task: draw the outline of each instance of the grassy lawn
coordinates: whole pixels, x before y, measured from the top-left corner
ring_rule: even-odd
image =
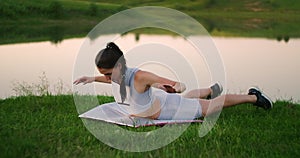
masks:
[[[27,96],[11,98],[0,100],[0,136],[1,140],[0,147],[0,157],[163,157],[269,157],[300,157],[300,124],[299,120],[300,114],[300,105],[284,101],[275,101],[274,109],[267,111],[253,107],[252,105],[243,105],[223,110],[216,124],[210,132],[204,137],[198,137],[198,131],[202,124],[192,124],[177,140],[162,148],[148,152],[136,153],[126,152],[112,148],[98,140],[85,128],[77,113],[72,95],[65,95],[53,96],[49,95],[47,96]],[[98,96],[100,104],[113,101],[113,97]],[[154,130],[161,127],[144,127],[137,129],[128,129],[134,131],[145,131]]]
[[[85,127],[77,112],[72,95],[61,95],[55,96],[47,94],[42,96],[24,96],[0,99],[0,157],[115,157],[237,157],[300,157],[300,105],[286,101],[276,101],[272,110],[266,111],[259,109],[247,104],[223,110],[214,128],[204,137],[198,137],[198,131],[202,124],[193,124],[175,141],[164,147],[153,151],[138,153],[127,152],[115,149],[103,143],[94,137]],[[109,16],[125,9],[141,6],[162,6],[172,8],[183,12],[198,20],[213,36],[230,36],[259,37],[279,39],[300,38],[300,1],[296,0],[283,1],[279,0],[192,0],[148,0],[144,1],[132,0],[117,1],[113,0],[33,0],[29,1],[21,0],[1,0],[0,5],[0,45],[3,44],[50,40],[54,43],[58,43],[66,38],[83,37],[98,23]],[[146,33],[170,34],[170,32],[157,29],[134,30],[137,34]],[[128,128],[128,130],[140,132],[157,129],[161,127],[143,127],[138,129]],[[99,96],[99,104],[113,101],[113,97]],[[101,122],[97,123],[106,124]]]

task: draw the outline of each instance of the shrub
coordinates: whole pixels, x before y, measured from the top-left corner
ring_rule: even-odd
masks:
[[[49,10],[48,13],[49,11],[49,16],[52,18],[59,18],[63,17],[64,13],[63,5],[59,2],[58,1],[55,1],[51,2],[49,6]]]
[[[90,3],[88,10],[88,15],[93,16],[97,16],[98,14],[98,8],[96,4],[94,3]]]

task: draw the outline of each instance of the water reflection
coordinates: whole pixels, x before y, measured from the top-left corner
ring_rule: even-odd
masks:
[[[64,37],[65,31],[64,27],[58,26],[52,26],[48,28],[49,36],[50,41],[55,44],[57,44],[63,41]]]
[[[296,70],[300,68],[299,53],[300,39],[288,39],[288,43],[274,41],[274,40],[258,38],[232,38],[214,37],[213,39],[219,51],[224,63],[227,77],[227,92],[234,93],[239,93],[244,92],[249,86],[258,86],[268,93],[272,99],[289,99],[300,100],[300,85],[298,81],[300,77],[300,71]],[[17,81],[31,83],[37,82],[38,78],[44,71],[50,83],[51,84],[56,83],[60,78],[65,85],[71,87],[72,80],[73,65],[84,38],[64,40],[60,44],[54,45],[50,42],[43,42],[19,44],[7,45],[0,45],[0,63],[1,81],[0,85],[1,89],[0,94],[1,99],[13,95],[12,87],[12,83]],[[146,35],[140,34],[137,36],[133,34],[128,34],[119,37],[116,41],[125,52],[129,52],[133,47],[144,45],[151,43],[161,43],[168,47],[172,48],[176,47],[185,57],[194,58],[188,56],[193,50],[188,41],[179,37],[166,35]],[[200,86],[209,86],[211,83],[209,75],[209,71],[204,63],[203,59],[190,59],[195,61],[190,64],[194,65],[201,79]],[[96,84],[98,94],[111,94],[110,86],[103,84]],[[146,69],[159,73],[159,67],[146,65]],[[187,89],[192,89],[194,85],[188,85]],[[61,41],[58,36],[56,41]],[[93,74],[84,74],[87,75],[95,75]],[[285,40],[284,37],[280,40]]]
[[[289,36],[277,36],[277,41],[281,42],[279,41],[284,40],[287,44],[290,38]]]

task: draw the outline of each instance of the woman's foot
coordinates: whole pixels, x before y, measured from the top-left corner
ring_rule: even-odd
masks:
[[[216,83],[210,87],[211,91],[211,94],[207,96],[207,99],[213,99],[217,97],[222,93],[223,89],[222,85],[218,83]]]
[[[257,88],[253,87],[248,90],[248,95],[255,95],[257,97],[257,101],[252,105],[257,106],[263,108],[266,110],[268,110],[272,108],[273,108],[273,104],[271,100]]]

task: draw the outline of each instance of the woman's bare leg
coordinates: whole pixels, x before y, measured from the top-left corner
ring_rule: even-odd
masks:
[[[186,94],[185,93],[184,97],[189,98],[211,99],[215,98],[221,94],[223,90],[223,88],[221,84],[217,83],[215,83],[215,84],[211,86],[208,88],[199,89],[195,89],[190,91]]]
[[[227,94],[214,98],[216,99],[208,100],[199,99],[202,109],[202,115],[205,116],[206,116],[221,110],[223,108],[234,106],[239,104],[248,103],[254,103],[257,101],[257,97],[254,95],[249,95],[231,94]]]
[[[205,99],[212,93],[212,89],[210,88],[205,88],[203,89],[195,89],[188,92],[184,95],[184,97],[189,98],[196,98]]]

